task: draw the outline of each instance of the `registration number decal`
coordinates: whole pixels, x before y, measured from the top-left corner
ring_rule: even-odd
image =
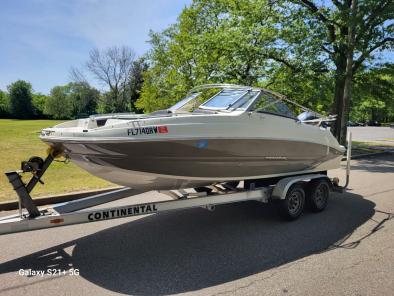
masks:
[[[161,134],[165,134],[169,132],[167,126],[154,126],[150,127],[139,127],[127,129],[127,132],[128,136],[146,135]]]

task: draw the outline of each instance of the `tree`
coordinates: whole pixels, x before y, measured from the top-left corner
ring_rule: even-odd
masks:
[[[351,93],[354,77],[364,62],[375,59],[374,52],[394,46],[394,2],[391,0],[366,0],[362,1],[352,0],[332,0],[332,3],[327,3],[318,5],[314,1],[304,0],[293,0],[292,2],[305,10],[305,21],[308,25],[308,32],[314,34],[317,38],[313,38],[315,43],[321,50],[321,55],[330,60],[334,64],[335,80],[335,88],[333,110],[338,116],[335,127],[334,132],[341,143],[344,144],[346,137],[346,128],[351,100]],[[322,32],[316,32],[315,27],[321,28]]]
[[[24,119],[28,119],[33,117],[32,97],[32,88],[31,84],[27,82],[22,80],[18,80],[8,86],[9,98],[9,111],[12,117],[17,118]]]
[[[375,52],[393,45],[393,0],[365,0],[359,3],[355,0],[342,0],[325,1],[318,5],[308,0],[194,0],[190,7],[185,8],[181,14],[177,23],[160,33],[151,33],[151,50],[148,55],[150,67],[146,74],[141,97],[136,104],[147,111],[165,107],[179,100],[193,85],[209,82],[232,82],[244,84],[257,84],[295,97],[298,102],[333,111],[338,115],[335,131],[341,143],[345,142],[347,116],[350,104],[352,84],[359,68],[375,58]]]
[[[71,103],[73,107],[72,114],[74,116],[87,115],[94,114],[98,103],[99,97],[99,91],[92,87],[86,82],[82,82],[78,83],[69,83],[67,86],[67,93],[68,99]]]
[[[104,50],[93,49],[90,53],[88,62],[86,63],[85,67],[98,82],[105,86],[106,90],[99,96],[99,100],[97,108],[97,111],[107,113],[116,112],[137,111],[135,103],[140,96],[141,89],[144,81],[143,74],[147,69],[148,65],[143,57],[136,60],[134,52],[129,48],[124,46],[122,47],[111,47]],[[70,76],[71,80],[77,83],[84,84],[88,83],[87,76],[82,69],[73,67],[70,72]]]
[[[56,119],[67,119],[94,114],[96,109],[100,94],[97,90],[84,81],[79,83],[70,83],[66,85],[53,87],[50,94],[45,103],[44,113]]]
[[[148,65],[143,57],[134,61],[130,70],[129,75],[129,80],[128,82],[126,92],[127,90],[127,97],[129,100],[129,106],[130,111],[137,111],[136,103],[137,101],[140,97],[141,91],[144,81],[143,74],[147,71],[148,67]]]
[[[0,90],[0,118],[5,118],[9,116],[9,111],[8,113],[9,108],[7,92],[6,94],[5,92]]]
[[[32,96],[32,103],[33,107],[34,115],[36,118],[43,118],[44,116],[45,103],[48,97],[45,95],[41,93],[34,93]]]
[[[45,101],[44,113],[55,119],[70,119],[73,114],[73,105],[68,94],[69,94],[69,86],[56,86],[51,89],[49,98]]]
[[[212,1],[200,0],[193,1],[192,5],[184,10],[179,18],[179,22],[161,33],[151,33],[151,41],[152,49],[149,54],[150,67],[146,74],[141,98],[137,104],[149,112],[158,108],[164,108],[179,100],[189,89],[197,84],[212,82],[216,83],[223,82],[262,86],[274,89],[291,83],[293,87],[286,87],[285,91],[279,89],[281,93],[292,95],[302,102],[306,101],[305,95],[295,83],[313,82],[315,84],[327,84],[327,70],[322,62],[315,58],[316,48],[308,45],[302,50],[289,50],[288,44],[295,41],[290,39],[292,35],[287,26],[288,16],[283,12],[286,7],[282,1],[277,1],[273,4],[268,0],[248,0],[230,1],[218,0]],[[320,89],[307,97],[317,101],[315,94],[322,94]],[[317,78],[322,79],[321,83],[316,82]],[[305,51],[312,52],[305,56]],[[291,60],[286,59],[290,54]]]
[[[90,53],[88,62],[86,64],[87,68],[96,79],[108,87],[112,105],[111,108],[113,112],[121,112],[127,109],[127,104],[128,102],[125,90],[126,90],[130,72],[133,66],[135,55],[131,49],[125,46],[123,47],[111,47],[105,50],[93,49]]]
[[[390,64],[383,64],[369,69],[361,68],[355,77],[355,84],[351,106],[350,116],[352,121],[358,121],[363,122],[371,120],[373,121],[388,122],[394,122],[394,65]]]

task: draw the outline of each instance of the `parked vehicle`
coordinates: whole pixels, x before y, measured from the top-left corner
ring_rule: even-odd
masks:
[[[368,126],[381,126],[381,123],[377,121],[370,120],[368,121],[367,121],[365,125]]]

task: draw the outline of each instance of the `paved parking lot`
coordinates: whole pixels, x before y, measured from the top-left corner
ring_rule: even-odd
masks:
[[[143,295],[176,294],[182,293],[203,295],[392,295],[394,288],[394,155],[392,155],[354,161],[350,189],[346,194],[332,194],[329,205],[325,212],[318,214],[306,213],[298,220],[290,223],[280,221],[273,206],[265,206],[252,202],[219,206],[213,213],[199,208],[137,218],[131,218],[24,233],[0,236],[0,295],[106,295],[114,293]],[[48,269],[61,269],[67,273],[58,275],[31,276],[19,275],[20,270],[44,271]],[[163,198],[159,194],[147,193],[135,198],[136,202]],[[342,177],[345,170],[339,169],[330,173]],[[130,199],[112,203],[117,205],[129,203]],[[79,275],[71,275],[71,269],[79,270]]]

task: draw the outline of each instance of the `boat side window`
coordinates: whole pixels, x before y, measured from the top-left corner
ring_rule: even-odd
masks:
[[[268,94],[262,94],[256,101],[249,111],[251,111],[263,113],[270,113],[291,118],[295,118],[295,115],[283,101]]]

